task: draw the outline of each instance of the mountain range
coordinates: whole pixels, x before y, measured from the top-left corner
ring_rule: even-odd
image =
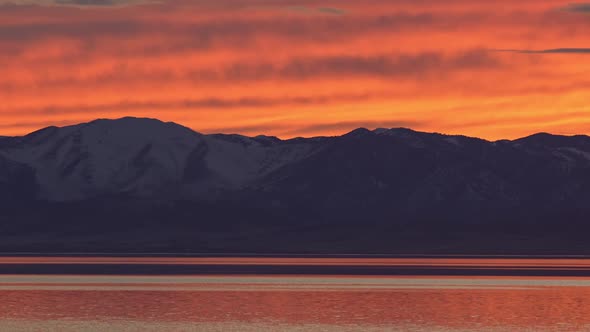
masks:
[[[542,133],[515,140],[489,141],[471,137],[419,132],[403,128],[369,130],[360,128],[338,137],[299,138],[284,140],[269,136],[250,137],[224,134],[204,135],[177,124],[142,118],[124,118],[116,120],[101,120],[65,127],[48,127],[21,137],[0,137],[0,252],[23,251],[54,252],[68,251],[330,253],[588,253],[590,249],[586,236],[590,230],[590,136],[560,136]]]

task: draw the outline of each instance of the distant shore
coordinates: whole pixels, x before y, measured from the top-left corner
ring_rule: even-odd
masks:
[[[0,258],[5,257],[113,257],[166,257],[170,258],[181,257],[205,258],[210,257],[241,258],[329,258],[483,258],[505,258],[509,259],[522,258],[547,259],[590,259],[590,254],[486,254],[442,254],[422,253],[392,254],[382,253],[368,254],[364,253],[358,254],[351,253],[335,254],[311,253],[307,254],[303,253],[209,253],[187,252],[0,252]]]
[[[470,256],[448,255],[442,256],[424,255],[404,256],[382,255],[274,255],[241,256],[184,254],[186,255],[158,254],[159,255],[138,254],[105,255],[73,254],[34,255],[30,252],[17,255],[2,254],[0,258],[0,274],[9,275],[41,274],[50,275],[235,275],[331,275],[404,276],[543,276],[590,277],[590,258],[577,256],[553,256],[549,257],[527,256]]]

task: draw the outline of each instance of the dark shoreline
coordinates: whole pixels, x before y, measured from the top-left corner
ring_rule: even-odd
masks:
[[[0,264],[0,275],[179,275],[298,275],[343,275],[366,276],[525,276],[556,277],[590,277],[590,268],[572,269],[554,269],[540,268],[530,269],[470,267],[445,267],[403,266],[320,266],[298,265],[287,266],[267,265],[248,266],[236,265],[154,265],[146,264],[140,265],[86,264],[82,265],[70,264]]]
[[[1,253],[0,258],[0,275],[23,275],[27,274],[50,275],[319,275],[396,276],[505,276],[590,277],[590,258],[586,256],[520,256],[416,255],[265,255],[243,254],[239,255],[217,254],[130,254],[102,254],[66,253],[47,255],[28,253],[15,254]]]
[[[153,253],[149,252],[137,253],[88,252],[88,253],[81,252],[77,253],[66,252],[48,253],[24,252],[0,252],[0,257],[77,257],[100,258],[107,258],[114,257],[118,258],[133,257],[181,258],[409,258],[441,258],[462,258],[485,259],[590,259],[590,255],[582,254],[578,255],[574,254],[517,254],[513,255],[505,254],[397,254],[352,254],[348,253],[342,254],[301,254],[279,253],[274,254],[270,253],[184,253],[180,252],[176,253]]]

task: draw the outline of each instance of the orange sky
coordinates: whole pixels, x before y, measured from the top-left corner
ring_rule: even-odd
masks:
[[[100,118],[143,116],[175,121],[203,133],[220,132],[287,137],[342,134],[357,127],[408,127],[419,130],[471,135],[489,139],[514,138],[541,131],[563,134],[590,134],[590,6],[555,0],[510,0],[488,1],[462,0],[322,0],[183,0],[138,5],[114,6],[126,0],[93,0],[98,6],[76,5],[81,0],[0,0],[0,135],[19,135],[50,125],[65,125]]]

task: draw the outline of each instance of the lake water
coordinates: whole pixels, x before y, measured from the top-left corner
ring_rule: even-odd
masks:
[[[575,277],[520,277],[344,276],[252,276],[228,275],[222,276],[202,275],[194,276],[0,275],[0,331],[267,331],[542,331],[590,331],[590,279]]]

